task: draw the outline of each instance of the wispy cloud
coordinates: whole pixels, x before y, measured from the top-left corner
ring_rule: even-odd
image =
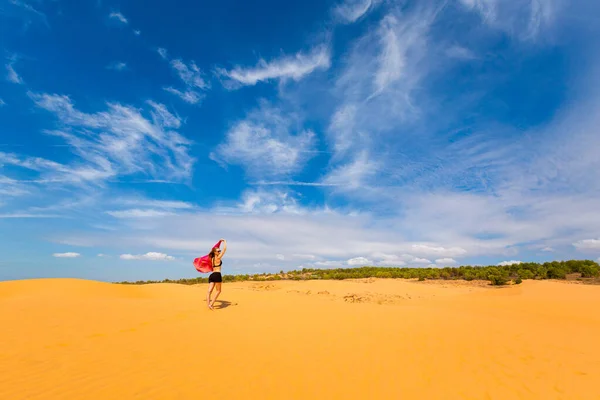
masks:
[[[190,104],[197,104],[206,96],[198,91],[205,91],[211,88],[210,82],[206,78],[204,74],[194,61],[187,63],[180,59],[172,59],[168,62],[181,81],[185,84],[186,88],[183,90],[178,89],[171,86],[165,87],[162,89],[168,92],[179,97],[184,101]],[[167,50],[163,48],[158,48],[157,51],[161,58],[168,61],[169,59]]]
[[[194,205],[188,202],[181,201],[165,200],[159,200],[143,198],[127,198],[123,199],[117,199],[113,202],[116,204],[131,206],[137,206],[157,208],[166,209],[190,209],[194,208]]]
[[[174,213],[169,211],[165,211],[152,209],[128,209],[130,210],[108,211],[106,213],[116,218],[149,218],[169,216],[174,215]]]
[[[478,13],[485,24],[495,29],[501,30],[522,40],[533,40],[537,39],[540,33],[545,30],[550,28],[562,6],[561,0],[516,0],[512,1],[494,0],[460,0],[463,6]]]
[[[127,69],[127,64],[124,62],[120,62],[114,61],[116,62],[112,62],[105,68],[117,71],[123,71]]]
[[[119,219],[153,218],[176,215],[184,212],[188,212],[194,209],[194,205],[188,202],[167,200],[160,200],[145,198],[118,198],[108,204],[122,209],[106,211],[106,214]]]
[[[222,68],[216,70],[217,75],[225,79],[223,82],[226,88],[233,89],[247,85],[253,86],[260,82],[274,80],[291,80],[298,81],[307,75],[317,70],[327,70],[331,64],[331,57],[329,48],[325,46],[319,46],[312,49],[310,53],[304,54],[299,52],[292,56],[286,56],[268,62],[261,58],[256,66],[248,68],[237,66],[228,71]]]
[[[402,126],[418,120],[420,114],[419,105],[414,98],[415,90],[428,71],[428,64],[424,62],[427,53],[429,29],[436,17],[439,8],[416,5],[401,13],[394,9],[389,10],[374,29],[370,29],[353,43],[348,53],[344,55],[341,69],[335,80],[333,90],[336,105],[331,117],[327,131],[330,146],[334,153],[330,161],[330,177],[325,177],[324,182],[339,182],[342,178],[354,183],[355,189],[363,184],[359,177],[381,177],[381,173],[376,173],[378,163],[385,164],[388,171],[394,162],[386,159],[390,142],[397,143],[398,131]],[[378,154],[377,161],[370,159],[374,154]]]
[[[157,252],[150,252],[141,255],[123,254],[119,257],[124,260],[137,260],[158,261],[170,261],[175,260],[175,258],[166,254]]]
[[[76,258],[81,256],[81,254],[73,252],[67,252],[65,253],[55,253],[54,252],[53,257],[62,258]]]
[[[145,117],[139,109],[115,103],[109,103],[107,111],[90,114],[78,111],[69,97],[55,94],[41,94],[29,92],[29,96],[37,106],[55,114],[60,123],[59,129],[46,131],[47,134],[64,139],[80,160],[67,165],[44,159],[5,154],[3,162],[40,172],[42,180],[72,182],[100,182],[116,176],[137,174],[144,175],[157,179],[171,179],[179,181],[189,179],[192,173],[192,166],[195,160],[189,153],[190,142],[174,130],[180,126],[181,122],[179,118],[168,112],[165,106],[149,101]]]
[[[15,70],[13,66],[16,62],[16,60],[12,60],[10,63],[6,64],[6,72],[7,70],[6,78],[8,81],[16,84],[20,84],[24,83],[23,80]]]
[[[183,92],[179,90],[172,87],[165,87],[164,90],[179,97],[184,101],[191,104],[196,104],[200,102],[206,95],[201,94],[196,91],[192,90],[187,90]]]
[[[136,36],[139,36],[141,33],[141,31],[139,30],[135,30],[133,31]]]
[[[410,250],[411,248],[411,253],[420,255],[435,256],[433,255],[455,257],[463,256],[468,253],[466,250],[460,247],[451,247],[447,248],[445,247],[428,245],[418,244],[412,244]],[[441,260],[449,260],[449,258],[444,258]]]
[[[310,130],[303,129],[297,118],[292,115],[285,115],[282,110],[263,102],[259,108],[249,113],[244,120],[236,122],[226,134],[225,142],[219,145],[210,156],[214,161],[230,164],[242,165],[250,176],[257,177],[270,177],[285,176],[300,170],[305,162],[312,156],[309,151],[313,148],[315,141],[315,134]]]
[[[237,205],[237,210],[246,213],[265,213],[269,214],[279,212],[297,214],[302,212],[297,200],[287,192],[279,191],[247,191],[243,194],[241,203]]]
[[[573,243],[573,244],[577,249],[582,250],[600,250],[600,239],[586,239]]]
[[[457,45],[447,48],[446,53],[448,57],[457,59],[462,60],[473,60],[477,58],[477,57],[472,51],[465,47]]]
[[[27,15],[32,15],[42,21],[47,28],[49,26],[48,22],[47,17],[44,13],[33,7],[28,1],[18,0],[7,0],[8,4],[12,5],[12,6],[25,11]],[[32,22],[28,17],[25,22],[26,27]]]
[[[343,190],[360,188],[364,184],[366,179],[375,175],[380,167],[376,161],[370,159],[368,151],[359,152],[354,159],[344,164],[340,164],[327,174],[323,180],[323,184],[334,186],[341,186]]]
[[[168,53],[166,49],[162,48],[158,48],[157,51],[161,58],[166,60],[168,57]]]
[[[338,183],[314,182],[307,182],[288,180],[290,181],[281,181],[277,180],[271,181],[259,180],[261,181],[250,182],[251,185],[262,186],[305,186],[322,187],[326,187],[339,186],[342,184]]]
[[[189,87],[194,87],[200,89],[206,89],[210,88],[210,84],[205,80],[202,72],[195,63],[196,62],[192,61],[188,64],[184,63],[181,59],[175,59],[170,62],[171,66],[177,73],[181,80]]]
[[[354,23],[369,12],[378,6],[383,1],[379,0],[345,0],[334,7],[333,12],[336,18],[343,23]]]
[[[6,105],[5,101],[1,98],[0,99],[0,107],[2,107]]]
[[[15,213],[10,213],[0,214],[0,219],[22,219],[43,218],[57,218],[61,217],[57,215],[39,214],[21,213],[17,212]]]
[[[128,24],[128,21],[122,13],[118,12],[112,12],[109,14],[109,18],[114,19],[124,24]]]

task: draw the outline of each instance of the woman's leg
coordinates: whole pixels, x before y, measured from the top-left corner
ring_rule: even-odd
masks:
[[[215,282],[210,282],[209,285],[207,295],[207,304],[209,308],[212,308],[210,300],[211,294],[215,286]]]
[[[216,293],[214,298],[212,302],[212,304],[213,306],[219,296],[221,292],[221,287],[222,283],[221,282],[217,282],[215,283],[216,287]]]

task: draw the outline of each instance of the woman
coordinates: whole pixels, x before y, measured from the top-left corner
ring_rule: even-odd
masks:
[[[207,304],[209,309],[214,310],[214,304],[219,296],[221,292],[222,278],[221,272],[222,262],[222,258],[226,251],[227,247],[226,239],[220,239],[223,244],[223,251],[218,247],[214,247],[209,254],[213,268],[213,271],[209,277],[209,286],[207,296]],[[210,298],[213,290],[216,286],[216,294],[212,302]]]

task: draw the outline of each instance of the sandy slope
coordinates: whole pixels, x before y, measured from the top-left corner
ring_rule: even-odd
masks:
[[[291,282],[224,284],[222,308],[211,312],[204,305],[205,286],[183,286],[172,284],[125,286],[88,281],[63,279],[0,282],[0,400],[34,399],[364,399],[600,399],[600,286],[569,285],[564,283],[527,281],[519,286],[497,289],[462,283],[431,284],[397,280],[350,282]]]

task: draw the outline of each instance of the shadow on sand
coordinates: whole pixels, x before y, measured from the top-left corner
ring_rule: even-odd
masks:
[[[237,303],[232,303],[228,301],[224,300],[217,300],[214,305],[214,308],[215,310],[228,308],[228,307],[237,305]]]

